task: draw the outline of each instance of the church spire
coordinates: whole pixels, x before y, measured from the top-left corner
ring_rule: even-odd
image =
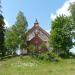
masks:
[[[38,23],[38,20],[36,18],[35,23]]]
[[[39,27],[39,23],[37,19],[36,18],[34,25],[35,27]]]

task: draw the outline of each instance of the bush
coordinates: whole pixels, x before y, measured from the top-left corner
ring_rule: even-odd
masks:
[[[50,50],[47,54],[48,56],[48,60],[53,61],[60,61],[61,59],[57,54],[51,51]]]
[[[49,52],[46,52],[38,54],[37,53],[34,55],[32,56],[35,57],[36,59],[43,60],[56,62],[61,60],[61,59],[58,55],[51,51],[47,51]]]
[[[34,54],[35,50],[35,46],[32,44],[31,43],[28,47],[29,52],[32,56]]]
[[[47,48],[45,44],[43,43],[39,46],[42,48]]]

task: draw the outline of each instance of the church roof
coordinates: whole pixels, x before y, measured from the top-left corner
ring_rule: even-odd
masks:
[[[49,35],[44,29],[40,27],[39,22],[36,20],[33,27],[29,30],[29,32],[33,32],[32,31],[37,29],[43,33],[48,37]]]

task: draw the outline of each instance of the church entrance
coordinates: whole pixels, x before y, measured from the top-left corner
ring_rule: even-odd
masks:
[[[39,51],[40,45],[41,45],[43,41],[37,36],[36,35],[33,39],[32,38],[30,42],[35,46],[35,50],[38,51]]]

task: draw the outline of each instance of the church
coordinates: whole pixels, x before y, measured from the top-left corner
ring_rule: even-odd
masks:
[[[28,34],[27,41],[34,45],[36,51],[39,52],[47,51],[48,49],[49,44],[48,41],[49,34],[42,28],[40,26],[39,22],[36,20],[32,28],[30,30],[29,28]],[[42,45],[44,45],[44,48],[42,49],[39,47]]]

